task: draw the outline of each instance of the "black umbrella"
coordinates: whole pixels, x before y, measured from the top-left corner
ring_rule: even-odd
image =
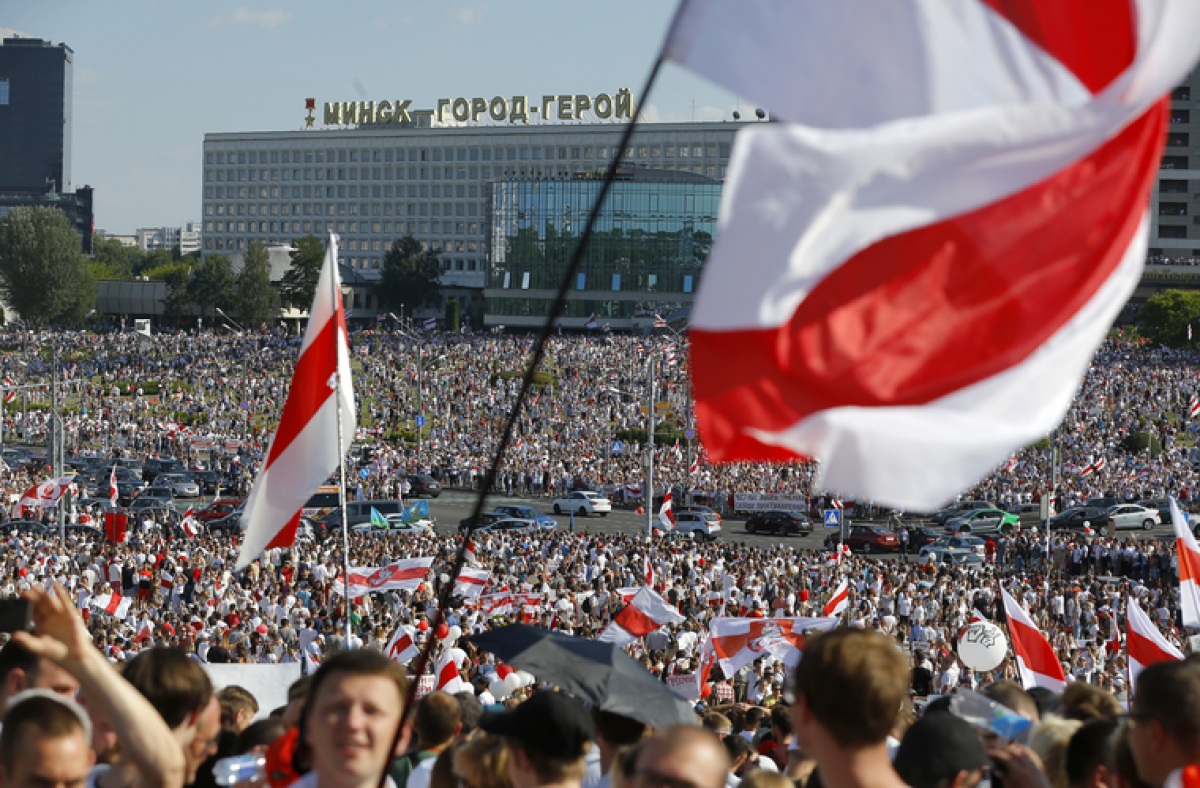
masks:
[[[468,638],[479,648],[492,653],[511,666],[531,673],[539,680],[557,685],[565,692],[590,702],[597,708],[640,721],[656,728],[664,728],[679,724],[696,725],[697,718],[692,705],[680,697],[615,644],[596,641],[522,624],[513,624]]]

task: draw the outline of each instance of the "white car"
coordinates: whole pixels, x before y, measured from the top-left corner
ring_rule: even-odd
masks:
[[[680,512],[674,514],[675,526],[671,530],[675,535],[685,536],[695,539],[713,540],[719,537],[722,529],[721,524],[705,514],[696,512]]]
[[[1113,521],[1114,527],[1118,530],[1137,529],[1150,530],[1161,523],[1161,517],[1157,509],[1152,509],[1134,504],[1122,504],[1109,508],[1108,513]]]
[[[611,501],[595,492],[585,491],[578,491],[557,499],[553,503],[553,510],[555,514],[573,513],[582,516],[587,516],[591,514],[598,514],[604,518],[611,510]]]
[[[434,533],[433,520],[421,519],[408,522],[404,522],[399,515],[392,515],[388,518],[388,527],[384,528],[376,526],[369,522],[359,523],[351,527],[351,532],[383,535],[407,535],[418,536]]]

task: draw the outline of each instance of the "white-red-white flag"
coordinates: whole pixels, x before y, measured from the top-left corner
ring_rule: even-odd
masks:
[[[464,559],[466,563],[473,564],[477,563],[477,554],[475,546],[470,536],[466,536],[466,545],[464,551]]]
[[[643,557],[643,568],[644,582],[645,586],[652,587],[654,586],[654,572],[652,563],[649,554],[645,554]]]
[[[160,587],[164,592],[169,594],[174,584],[174,574],[165,570],[160,573]]]
[[[776,123],[751,125],[738,132],[722,195],[720,226],[691,315],[690,336],[696,418],[713,461],[821,459],[816,484],[918,511],[938,506],[1061,422],[1095,350],[1140,280],[1149,226],[1147,203],[1166,137],[1167,95],[1190,72],[1200,52],[1200,5],[1192,0],[1096,0],[1092,2],[961,0],[866,0],[854,3],[692,0],[679,5],[663,54],[770,110]]]
[[[1018,670],[1024,688],[1042,687],[1059,693],[1066,685],[1067,681],[1061,664],[1053,648],[1024,608],[1005,590],[1001,589],[1004,607],[1014,654],[1016,658]]]
[[[445,651],[438,659],[435,665],[436,684],[435,689],[452,695],[458,692],[471,689],[470,685],[462,680],[459,672],[468,657],[462,649],[452,648]]]
[[[593,329],[597,327],[597,321],[596,317],[593,312],[585,321],[585,328]]]
[[[12,379],[6,377],[4,380],[4,384],[7,389],[4,398],[5,402],[14,402],[17,396],[17,391],[13,388],[16,384]]]
[[[109,488],[109,498],[111,506],[115,509],[118,505],[119,491],[117,480],[117,465],[115,461],[110,473]]]
[[[1195,397],[1194,396],[1190,402],[1189,409],[1189,417],[1195,417],[1200,411],[1200,398]]]
[[[338,467],[343,459],[339,451],[338,421],[340,409],[341,429],[340,445],[346,450],[353,442],[356,424],[347,330],[337,267],[337,236],[331,233],[288,396],[261,471],[246,502],[242,519],[246,529],[236,566],[244,568],[266,548],[292,545],[304,504]]]
[[[672,495],[669,491],[664,497],[658,516],[659,522],[663,528],[669,530],[675,528],[675,519],[673,511]]]
[[[119,593],[110,593],[105,595],[93,596],[88,603],[93,607],[119,619],[125,619],[133,601],[132,597],[125,597]]]
[[[1181,619],[1184,627],[1200,627],[1200,549],[1191,530],[1187,514],[1182,511],[1173,497],[1169,499],[1173,527],[1177,543],[1177,570],[1180,586],[1179,592]]]
[[[1127,605],[1127,626],[1128,678],[1131,687],[1135,687],[1138,675],[1143,669],[1159,662],[1170,661],[1183,661],[1184,655],[1162,635],[1131,595]]]
[[[468,599],[480,596],[487,584],[491,570],[470,568],[463,566],[455,583],[454,594]]]
[[[641,588],[614,617],[607,627],[597,635],[596,640],[615,643],[624,646],[668,624],[682,623],[685,619],[674,606],[647,586]]]
[[[405,625],[400,625],[389,642],[385,652],[389,658],[401,664],[406,663],[419,654],[419,650],[414,641],[415,628]]]
[[[180,523],[180,527],[189,538],[197,538],[200,533],[199,524],[193,512],[193,507],[189,507]]]
[[[350,570],[350,596],[354,597],[373,592],[380,592],[390,590],[415,590],[423,581],[433,561],[433,556],[401,560],[380,568],[362,568]],[[339,575],[333,589],[340,594],[345,594],[345,582],[342,575]]]
[[[824,616],[838,616],[849,607],[849,588],[848,581],[843,579],[834,591],[825,606],[823,612]]]
[[[429,318],[423,321],[424,328],[431,331],[437,329],[437,318]]]
[[[769,654],[792,668],[799,663],[805,642],[805,633],[814,630],[826,630],[834,628],[840,620],[834,617],[802,618],[728,618],[718,617],[710,622],[709,629],[710,641],[716,659],[726,676],[732,676],[743,666],[767,654]]]
[[[74,481],[75,476],[65,476],[44,481],[29,489],[13,507],[11,513],[12,519],[22,519],[25,515],[25,510],[30,507],[38,508],[54,506]]]

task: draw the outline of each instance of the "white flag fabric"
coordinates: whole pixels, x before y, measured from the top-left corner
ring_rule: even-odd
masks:
[[[1059,693],[1066,686],[1067,680],[1061,664],[1051,645],[1023,607],[1005,590],[1001,590],[1013,650],[1024,689],[1039,686]]]
[[[115,508],[118,504],[119,492],[116,475],[118,465],[114,462],[110,475],[109,486],[109,499],[111,506]]]
[[[1137,677],[1143,669],[1159,662],[1170,661],[1183,661],[1184,655],[1161,634],[1133,597],[1129,595],[1127,606],[1127,626],[1128,678],[1131,688],[1136,689]]]
[[[338,450],[338,410],[341,410],[341,446],[347,450],[353,443],[356,423],[347,331],[337,268],[337,236],[330,234],[306,330],[285,404],[261,471],[246,502],[242,519],[245,531],[236,567],[244,568],[266,548],[293,544],[303,506],[315,491],[335,472],[343,459]]]
[[[25,517],[25,510],[30,507],[37,508],[54,506],[74,481],[75,476],[65,476],[44,481],[37,484],[24,493],[20,499],[13,507],[10,514],[13,519],[21,519]]]
[[[675,526],[675,521],[672,502],[672,495],[669,491],[664,497],[658,516],[659,521],[662,527],[666,530],[672,530]]]
[[[385,652],[389,658],[401,664],[405,664],[419,654],[419,649],[415,643],[415,628],[404,624],[398,626],[392,638],[389,642]]]
[[[433,556],[401,560],[380,568],[362,568],[350,570],[350,597],[360,596],[372,592],[380,592],[390,590],[415,590],[424,580],[433,561]],[[335,593],[345,594],[344,575],[339,575],[334,586]]]
[[[1180,585],[1179,593],[1182,624],[1186,627],[1200,627],[1200,549],[1191,530],[1187,514],[1183,512],[1173,497],[1169,499],[1173,527],[1177,544],[1177,569]]]
[[[89,602],[90,606],[122,620],[126,618],[133,601],[132,597],[125,597],[119,593],[111,593],[92,597]]]
[[[480,596],[487,584],[490,574],[490,569],[475,569],[464,566],[461,570],[455,584],[454,594],[468,599]]]
[[[674,606],[647,586],[639,589],[622,610],[617,613],[608,626],[597,635],[596,640],[615,643],[624,646],[650,633],[667,624],[682,623],[685,619]]]
[[[747,618],[719,617],[712,620],[709,625],[710,645],[714,659],[727,677],[731,677],[743,666],[768,653],[791,668],[799,663],[806,639],[806,633],[814,630],[823,631],[836,627],[840,619],[833,617],[802,618]]]
[[[839,585],[834,591],[826,605],[823,612],[825,616],[838,616],[849,607],[849,594],[848,581],[843,579]]]
[[[1097,0],[1091,3],[886,0],[827,2],[687,0],[681,4],[664,49],[667,56],[770,109],[784,123],[754,124],[738,132],[722,197],[721,224],[692,313],[689,335],[697,422],[712,461],[820,459],[818,485],[901,507],[929,510],[941,504],[1060,422],[1097,347],[1139,280],[1147,242],[1147,194],[1157,174],[1166,131],[1166,94],[1188,74],[1200,52],[1200,4],[1189,0]]]

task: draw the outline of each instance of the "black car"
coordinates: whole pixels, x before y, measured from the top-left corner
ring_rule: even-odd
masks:
[[[512,517],[509,514],[497,512],[481,512],[478,519],[478,528],[482,528],[495,522]],[[471,517],[460,520],[459,529],[459,533],[465,533],[470,523]]]
[[[1082,530],[1086,524],[1094,533],[1105,533],[1113,521],[1105,509],[1093,507],[1072,507],[1055,516],[1050,521],[1049,526],[1051,530]]]
[[[192,471],[187,474],[201,487],[202,492],[206,495],[211,494],[215,495],[219,486],[225,487],[224,478],[220,472],[212,470],[203,470],[201,471]]]
[[[758,513],[747,519],[745,526],[747,533],[769,532],[784,535],[795,533],[801,535],[810,535],[814,527],[811,521],[804,513],[783,511],[766,511]]]
[[[47,526],[37,521],[21,520],[9,520],[0,527],[0,532],[15,534],[40,535],[46,534],[49,530]]]
[[[241,521],[243,506],[239,505],[237,509],[230,514],[217,519],[211,520],[204,524],[208,531],[212,533],[241,534],[242,530]]]
[[[185,473],[187,469],[185,464],[174,458],[169,457],[165,458],[154,458],[148,459],[143,463],[142,472],[142,476],[145,481],[151,482],[159,475],[165,473]]]
[[[927,526],[915,526],[907,528],[909,537],[908,548],[911,551],[919,551],[920,548],[934,543],[944,535],[942,532],[935,528]]]
[[[406,477],[410,485],[410,491],[409,495],[413,497],[422,497],[427,496],[435,498],[439,497],[443,488],[440,483],[432,477],[425,475],[410,475]]]

